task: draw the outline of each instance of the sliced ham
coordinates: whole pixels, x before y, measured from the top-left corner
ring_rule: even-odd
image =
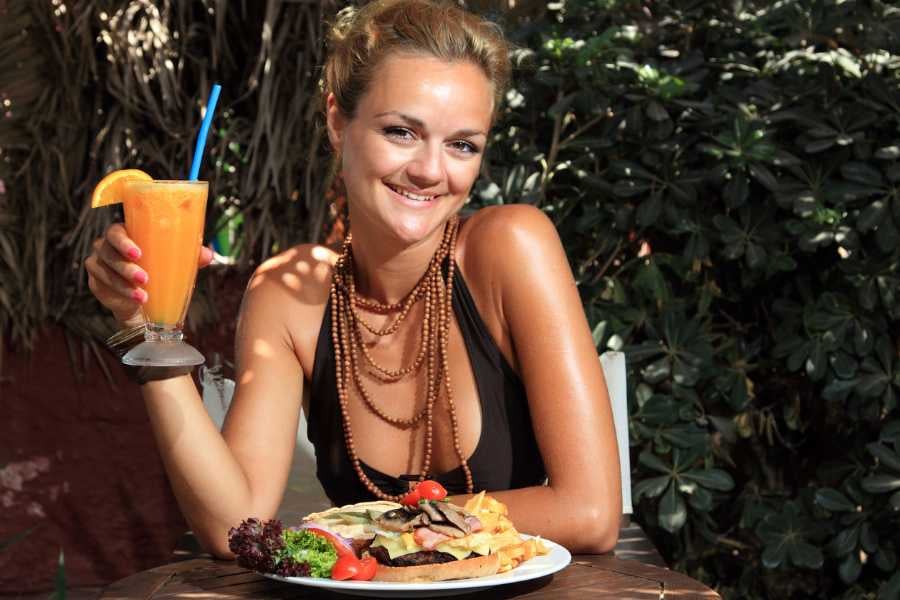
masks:
[[[435,546],[446,540],[452,539],[451,537],[441,533],[436,532],[427,527],[416,527],[414,534],[414,539],[416,543],[426,550],[433,550]]]
[[[466,516],[465,521],[469,528],[469,531],[473,533],[481,530],[483,527],[480,521],[477,517],[473,516]]]

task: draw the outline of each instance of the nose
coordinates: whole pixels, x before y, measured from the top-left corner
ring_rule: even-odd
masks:
[[[407,166],[407,174],[411,183],[423,189],[434,185],[441,182],[443,178],[445,166],[443,153],[439,144],[431,144],[429,143],[420,145],[415,155]]]

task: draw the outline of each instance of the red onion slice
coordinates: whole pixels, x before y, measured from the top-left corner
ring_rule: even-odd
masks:
[[[351,539],[342,536],[322,526],[310,523],[305,523],[300,526],[292,529],[296,529],[300,530],[305,529],[317,530],[322,531],[330,535],[336,541],[342,544],[343,547],[352,552],[354,551]]]

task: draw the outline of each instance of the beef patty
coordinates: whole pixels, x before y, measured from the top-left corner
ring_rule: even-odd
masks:
[[[391,559],[386,548],[382,547],[369,547],[369,553],[380,563],[389,566],[401,567],[443,563],[457,560],[452,554],[437,551],[421,551],[404,555]]]

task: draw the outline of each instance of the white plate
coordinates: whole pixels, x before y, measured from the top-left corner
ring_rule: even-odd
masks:
[[[340,581],[323,578],[301,577],[283,577],[271,574],[262,574],[267,577],[284,582],[320,588],[351,595],[366,596],[376,596],[388,598],[446,596],[478,591],[495,586],[510,584],[534,579],[555,573],[566,567],[571,562],[571,556],[568,550],[562,546],[546,539],[541,539],[550,552],[545,555],[537,556],[521,564],[513,570],[500,574],[483,577],[439,582],[415,583],[382,582],[374,581]],[[526,539],[533,536],[521,535]]]

